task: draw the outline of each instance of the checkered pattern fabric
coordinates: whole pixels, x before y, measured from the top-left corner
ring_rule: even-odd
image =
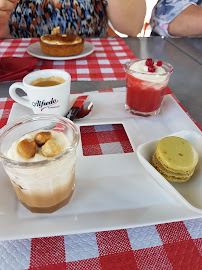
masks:
[[[125,72],[123,67],[126,61],[127,61],[136,57],[126,44],[122,38],[114,38],[102,39],[96,38],[87,40],[87,41],[92,43],[95,47],[95,51],[91,55],[75,60],[58,61],[54,61],[38,59],[37,63],[36,70],[41,69],[60,69],[65,70],[70,73],[73,81],[85,81],[116,80],[125,80]],[[35,37],[30,39],[16,39],[4,40],[0,41],[0,57],[12,56],[19,57],[31,57],[26,51],[27,47],[31,44],[38,41]]]
[[[0,128],[2,128],[7,123],[9,115],[13,105],[14,101],[12,98],[0,98]]]
[[[108,124],[106,125],[81,126],[80,128],[81,138],[83,153],[84,156],[100,155],[113,154],[124,153],[128,153],[133,152],[133,150],[127,135],[124,128],[122,124]]]
[[[50,237],[7,241],[0,241],[0,269],[5,270],[23,269],[42,270],[68,269],[69,270],[119,270],[151,269],[176,270],[200,270],[202,265],[202,218],[192,220],[133,228],[110,231]]]

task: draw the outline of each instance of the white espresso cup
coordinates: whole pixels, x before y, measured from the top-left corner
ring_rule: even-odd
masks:
[[[61,116],[65,116],[69,110],[70,86],[71,82],[71,78],[70,74],[62,70],[52,69],[45,69],[30,73],[23,78],[23,82],[17,82],[11,85],[9,89],[9,93],[12,99],[21,104],[32,109],[35,114],[41,114],[39,113],[50,114],[56,114]],[[51,86],[37,86],[29,84],[38,79],[50,78],[51,77],[59,77],[63,82],[59,84]],[[15,92],[18,88],[22,89],[28,96],[21,97]]]

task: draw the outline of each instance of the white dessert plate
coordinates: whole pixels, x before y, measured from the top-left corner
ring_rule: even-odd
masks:
[[[112,154],[95,156],[83,156],[82,147],[80,142],[77,150],[76,173],[76,184],[75,191],[68,205],[52,214],[34,214],[30,212],[18,202],[8,177],[1,163],[0,166],[0,240],[16,239],[71,234],[137,227],[176,221],[180,221],[189,219],[200,218],[202,214],[194,210],[183,203],[179,200],[177,195],[173,198],[168,191],[163,189],[154,179],[141,164],[137,156],[136,150],[138,146],[149,141],[183,130],[192,130],[201,134],[199,129],[179,105],[171,95],[167,95],[164,100],[160,114],[154,117],[136,117],[126,112],[124,106],[125,96],[125,92],[109,92],[105,93],[87,92],[89,100],[93,101],[94,107],[91,113],[85,118],[79,120],[76,125],[96,125],[118,123],[123,125],[127,134],[134,151],[133,153]],[[9,118],[9,122],[17,118],[27,114],[32,114],[32,110],[17,103],[14,103]],[[195,176],[201,177],[201,167],[198,165]],[[70,95],[72,105],[78,95]],[[201,152],[200,153],[200,166],[201,166]]]
[[[185,139],[191,143],[197,151],[199,156],[199,160],[194,173],[190,180],[184,183],[180,183],[170,182],[165,179],[151,164],[152,155],[155,151],[156,144],[160,140],[151,141],[138,146],[137,151],[137,155],[140,161],[144,167],[154,178],[159,185],[162,186],[165,191],[172,195],[173,198],[178,199],[184,203],[185,205],[193,210],[198,212],[202,214],[202,135],[194,131],[188,130],[183,131],[179,132],[169,135],[172,136],[177,136]]]
[[[40,43],[38,42],[32,44],[27,48],[27,52],[31,55],[38,58],[48,60],[72,60],[77,59],[90,55],[94,50],[95,49],[93,45],[90,43],[86,41],[84,43],[84,48],[82,52],[80,54],[72,56],[60,57],[56,57],[48,55],[42,52],[40,45]]]

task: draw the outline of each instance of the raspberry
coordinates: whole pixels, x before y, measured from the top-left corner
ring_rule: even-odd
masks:
[[[146,61],[146,66],[147,66],[150,67],[148,66],[153,66],[154,62],[151,58],[148,58]]]
[[[160,61],[157,61],[157,66],[162,66],[162,61],[158,60]]]
[[[152,65],[153,66],[149,66],[148,68],[148,72],[150,72],[154,73],[156,71],[156,67]]]

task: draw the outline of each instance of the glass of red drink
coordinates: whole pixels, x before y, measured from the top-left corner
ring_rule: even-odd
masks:
[[[125,106],[126,110],[136,115],[145,116],[149,116],[158,114],[164,97],[169,80],[170,76],[173,71],[173,67],[168,63],[162,61],[150,59],[136,59],[126,62],[124,67],[126,72],[126,86],[127,90],[126,97],[126,102]]]

